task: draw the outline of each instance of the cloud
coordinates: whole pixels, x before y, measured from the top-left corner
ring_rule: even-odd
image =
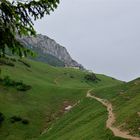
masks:
[[[78,0],[69,0],[71,1],[62,0],[57,10],[49,16],[47,16],[43,19],[36,22],[35,27],[39,33],[45,34],[53,38],[58,42],[66,47],[69,51],[72,56],[86,67],[93,70],[98,73],[102,73],[113,76],[120,79],[125,80],[130,80],[136,77],[140,76],[140,67],[139,63],[140,57],[140,38],[139,40],[140,32],[140,7],[140,0],[88,0],[84,1]]]

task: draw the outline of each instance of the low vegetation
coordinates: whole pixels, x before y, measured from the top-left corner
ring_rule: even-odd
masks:
[[[31,65],[21,59],[19,59],[17,60],[26,66],[26,67],[30,68],[31,66]]]
[[[0,78],[0,83],[5,86],[7,87],[11,87],[15,88],[19,91],[26,91],[31,89],[31,87],[32,86],[28,85],[25,84],[21,81],[18,82],[13,80],[8,76],[4,76],[4,78]]]
[[[87,140],[123,140],[122,138],[114,137],[111,131],[107,129],[106,128],[107,113],[106,108],[104,108],[101,104],[96,101],[84,98],[85,99],[81,100],[80,104],[78,105],[74,108],[68,113],[66,114],[54,123],[46,133],[39,138],[39,140],[80,140],[78,139]]]
[[[96,75],[93,73],[89,73],[87,74],[86,74],[84,78],[88,81],[96,82],[101,80],[99,79],[98,79]]]
[[[0,111],[4,113],[5,118],[4,122],[0,129],[0,139],[5,140],[16,140],[35,139],[39,139],[41,133],[48,129],[60,119],[63,119],[64,114],[64,106],[65,102],[69,102],[72,106],[79,101],[84,99],[87,91],[89,89],[92,87],[97,88],[110,85],[115,85],[121,83],[120,81],[114,80],[110,77],[102,75],[96,75],[101,81],[97,83],[91,81],[87,82],[84,78],[87,72],[70,68],[61,68],[53,67],[43,63],[37,62],[31,60],[23,59],[23,61],[28,63],[31,67],[29,68],[20,62],[18,61],[14,62],[15,67],[11,67],[4,65],[1,67],[2,71],[1,78],[6,76],[5,75],[9,76],[8,80],[11,84],[11,80],[17,82],[22,80],[22,84],[30,85],[33,87],[29,90],[24,92],[29,94],[23,94],[17,90],[14,86],[6,86],[0,81]],[[12,123],[9,120],[12,116],[20,117],[22,120],[16,123]],[[88,98],[86,101],[82,106],[81,111],[84,110],[84,105],[88,108]],[[26,127],[20,124],[28,124]],[[49,136],[44,135],[46,140]],[[90,107],[94,108],[91,103]],[[110,136],[113,136],[110,131]],[[94,114],[94,111],[90,114]],[[82,115],[78,116],[82,118]],[[96,136],[100,134],[96,132],[97,134]],[[68,111],[67,115],[70,113]],[[61,124],[64,126],[66,124]],[[107,131],[103,131],[103,133]]]
[[[29,124],[29,120],[22,118],[18,116],[14,116],[10,118],[10,122],[12,123],[21,122],[21,123],[26,125]]]
[[[2,124],[5,118],[3,114],[3,113],[0,112],[0,126]]]
[[[126,125],[122,125],[122,129],[131,129],[131,134],[139,135],[139,131],[138,127],[139,121],[138,112],[140,112],[139,107],[139,93],[140,89],[139,80],[133,81],[135,82],[125,83],[110,77],[103,75],[96,74],[96,76],[92,74],[85,71],[78,70],[70,68],[59,68],[50,66],[46,64],[25,59],[27,60],[22,60],[28,63],[31,67],[29,68],[20,62],[14,62],[15,67],[10,67],[6,65],[1,66],[2,72],[1,77],[8,75],[9,77],[7,81],[13,81],[17,84],[18,83],[14,81],[21,81],[22,79],[22,84],[30,85],[33,87],[29,90],[24,91],[29,94],[21,94],[17,89],[13,88],[15,86],[5,86],[1,80],[0,85],[0,110],[4,115],[4,119],[0,128],[0,139],[5,140],[23,140],[27,139],[42,140],[75,140],[80,139],[113,140],[123,140],[120,138],[114,137],[111,131],[107,129],[105,125],[107,118],[107,112],[105,107],[98,102],[93,99],[86,99],[86,92],[92,88],[95,94],[100,97],[110,100],[114,106],[114,110],[116,114],[117,120],[115,125],[119,126],[123,124],[124,120],[125,120]],[[72,105],[77,104],[73,109],[66,113],[64,111],[64,106],[66,102]],[[88,80],[84,78],[89,76]],[[95,77],[98,82],[95,82]]]
[[[123,83],[123,84],[111,87],[104,88],[100,89],[96,89],[94,92],[94,94],[95,94],[99,97],[107,99],[111,102],[112,102],[114,109],[114,111],[116,115],[116,126],[120,126],[121,128],[125,130],[129,130],[129,132],[133,135],[139,136],[140,138],[140,113],[139,115],[140,110],[139,105],[140,107],[140,80],[138,79],[135,80],[127,83]]]
[[[9,59],[5,57],[6,58],[0,58],[0,65],[7,65],[13,67],[15,66],[11,59]]]

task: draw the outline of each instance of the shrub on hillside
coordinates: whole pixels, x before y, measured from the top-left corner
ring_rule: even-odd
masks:
[[[18,122],[22,120],[22,118],[18,116],[14,116],[10,118],[11,123],[13,123]]]
[[[17,60],[26,66],[30,68],[31,67],[30,64],[27,63],[20,59]]]
[[[0,125],[1,125],[5,118],[3,114],[3,113],[0,112]]]
[[[100,81],[100,79],[98,79],[94,73],[90,73],[86,74],[84,78],[88,81],[98,81],[96,80]]]
[[[74,76],[72,75],[70,75],[70,78],[74,78]]]
[[[12,123],[21,122],[23,124],[27,124],[25,125],[29,124],[29,120],[21,118],[22,117],[16,116],[14,116],[10,118],[10,122]]]
[[[22,119],[22,124],[26,124],[25,125],[29,124],[29,121],[26,119]]]
[[[5,58],[0,58],[0,64],[2,65],[6,65],[14,67],[15,66],[14,63],[10,62],[10,60]]]
[[[4,82],[2,83],[6,86],[13,86],[14,85],[14,81],[11,80],[9,76],[5,76],[2,81]]]
[[[17,90],[22,91],[26,91],[31,89],[31,86],[29,85],[24,84],[22,81],[17,82],[9,78],[11,77],[8,76],[3,77],[5,78],[0,78],[0,82],[5,86],[9,86],[7,87],[11,86],[16,88]]]
[[[29,85],[21,84],[23,85],[19,85],[15,88],[18,90],[21,91],[26,91],[31,89],[31,86]]]
[[[11,61],[16,62],[16,59],[14,58],[10,58]]]

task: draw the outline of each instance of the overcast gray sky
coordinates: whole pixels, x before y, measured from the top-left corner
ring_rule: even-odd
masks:
[[[35,25],[37,32],[48,36],[52,38],[62,45],[65,46],[73,58],[83,65],[88,69],[95,71],[97,73],[101,73],[112,76],[119,79],[128,81],[140,76],[140,0],[61,0],[61,3],[56,11],[49,16],[45,16],[42,20],[38,20]]]

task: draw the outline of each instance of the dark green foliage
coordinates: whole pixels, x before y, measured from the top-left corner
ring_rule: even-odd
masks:
[[[95,74],[93,73],[88,73],[90,74],[86,74],[84,78],[88,81],[94,81],[98,80]]]
[[[22,124],[26,124],[25,125],[29,124],[29,121],[26,119],[22,119]]]
[[[10,58],[11,61],[16,62],[16,59],[14,58]]]
[[[10,122],[13,123],[17,122],[22,121],[22,118],[18,116],[14,116],[10,118]]]
[[[75,77],[73,75],[69,75],[71,76],[69,77],[73,79]]]
[[[31,66],[27,63],[20,59],[17,60],[22,63],[26,66],[30,68]]]
[[[16,89],[20,91],[26,91],[31,89],[31,87],[32,86],[23,84],[21,85],[16,86]]]
[[[31,89],[31,86],[29,85],[24,84],[22,81],[17,82],[9,78],[11,77],[8,76],[3,77],[5,78],[0,78],[0,83],[1,83],[5,86],[11,87],[10,86],[14,87],[19,91],[26,91]]]
[[[6,86],[12,86],[16,83],[15,82],[11,80],[9,76],[5,76],[2,80],[3,84]]]
[[[55,7],[56,9],[59,2],[59,0],[41,0],[37,1],[33,0],[27,1],[23,1],[13,0],[12,4],[11,2],[7,0],[1,0],[0,7],[0,56],[5,56],[6,50],[7,47],[14,55],[15,53],[18,54],[21,58],[23,55],[26,56],[29,54],[32,55],[34,54],[28,49],[23,47],[23,46],[16,38],[16,34],[19,34],[20,36],[25,35],[35,35],[36,33],[33,26],[32,17],[34,20],[43,18],[45,14],[50,14],[51,11],[54,11]]]
[[[36,47],[32,47],[32,49],[36,54],[37,52],[37,56],[35,57],[30,58],[37,61],[40,61],[48,64],[53,66],[64,67],[65,66],[64,62],[63,62],[54,56],[50,54],[44,54],[41,49]]]
[[[20,116],[14,116],[10,118],[10,122],[12,123],[21,122],[21,123],[26,125],[29,124],[29,120],[21,118]]]
[[[63,62],[54,56],[53,56],[49,54],[45,55],[40,55],[32,59],[39,61],[44,62],[48,64],[53,66],[64,67],[65,66],[64,63],[65,62]]]
[[[11,67],[15,66],[14,63],[12,63],[9,59],[1,58],[0,59],[0,65],[4,65],[13,66]]]
[[[1,125],[5,118],[3,114],[3,113],[0,112],[0,125]]]

